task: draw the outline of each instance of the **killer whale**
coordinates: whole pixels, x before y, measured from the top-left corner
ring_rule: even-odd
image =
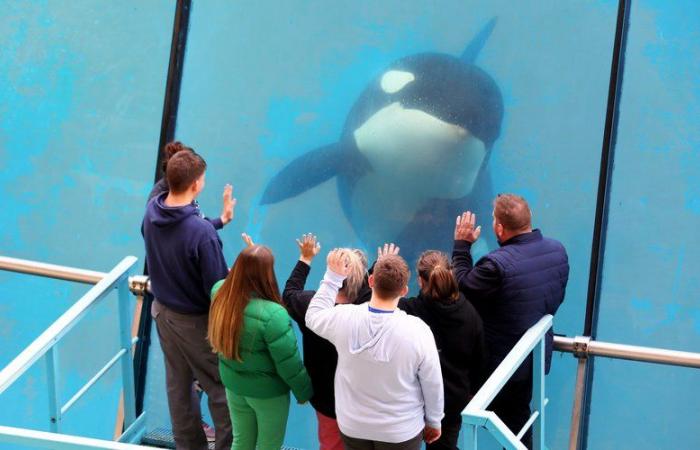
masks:
[[[269,181],[260,204],[273,204],[298,195],[336,176],[339,198],[343,211],[362,241],[369,246],[392,240],[400,244],[407,259],[412,260],[419,250],[417,246],[447,250],[450,246],[452,219],[465,207],[481,213],[490,212],[491,186],[486,167],[491,149],[499,136],[503,117],[503,102],[500,90],[493,78],[474,63],[495,25],[495,17],[474,38],[459,57],[441,53],[423,53],[411,55],[395,61],[366,86],[348,113],[339,140],[311,151],[292,161]]]

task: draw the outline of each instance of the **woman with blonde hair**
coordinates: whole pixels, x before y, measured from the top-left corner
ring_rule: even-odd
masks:
[[[283,294],[283,302],[287,307],[291,316],[297,323],[303,335],[304,361],[313,385],[314,394],[310,401],[316,411],[318,427],[319,450],[343,450],[344,448],[336,420],[334,390],[334,379],[338,356],[334,345],[307,329],[305,322],[306,312],[315,293],[313,290],[303,290],[310,271],[312,260],[320,252],[320,245],[313,234],[305,234],[297,242],[300,252],[300,257],[285,286]],[[368,302],[371,296],[371,290],[367,283],[367,261],[365,255],[358,249],[340,249],[348,260],[350,272],[336,298],[336,304]]]
[[[250,245],[240,253],[227,277],[213,286],[208,335],[212,348],[219,354],[219,368],[226,393],[233,426],[233,450],[278,450],[283,443],[290,403],[290,389],[300,404],[308,401],[312,394],[311,382],[299,355],[296,339],[287,310],[281,303],[277,281],[273,270],[274,258],[269,248],[258,245]]]

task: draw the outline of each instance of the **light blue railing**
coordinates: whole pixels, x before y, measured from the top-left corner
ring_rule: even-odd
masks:
[[[128,444],[124,442],[138,442],[144,428],[145,416],[136,417],[135,408],[134,375],[132,357],[132,346],[135,340],[131,336],[129,316],[129,302],[131,298],[128,275],[138,258],[130,256],[125,258],[99,281],[84,295],[0,372],[0,395],[6,390],[39,359],[45,357],[49,410],[48,419],[50,432],[0,426],[0,443],[22,445],[38,448],[48,448],[57,450],[70,449],[114,449],[125,450],[145,447]],[[118,292],[118,309],[120,348],[114,356],[81,388],[64,404],[60,405],[56,379],[58,356],[56,346],[64,336],[108,295],[116,288]],[[78,400],[118,362],[121,366],[124,413],[124,432],[118,442],[60,434],[62,418]]]
[[[532,427],[533,450],[545,450],[544,440],[545,432],[545,415],[544,410],[546,405],[544,377],[545,373],[545,335],[552,326],[552,315],[546,315],[537,323],[526,332],[471,400],[462,413],[463,424],[462,433],[462,449],[477,450],[477,434],[479,428],[485,428],[506,450],[526,450],[525,446],[520,442],[520,438]],[[510,430],[494,412],[487,410],[488,406],[531,352],[533,353],[533,399],[532,403],[534,411],[529,419],[517,435]]]

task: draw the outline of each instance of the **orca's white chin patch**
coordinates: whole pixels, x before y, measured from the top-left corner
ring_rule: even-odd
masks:
[[[353,193],[352,207],[355,214],[365,216],[354,219],[363,225],[363,234],[377,241],[398,236],[405,226],[412,221],[416,213],[432,199],[457,199],[470,194],[480,170],[486,154],[483,142],[461,127],[441,120],[423,111],[414,109],[404,109],[400,103],[394,103],[373,114],[354,134],[357,149],[370,161],[372,169],[356,183]]]
[[[403,186],[403,189],[417,190],[414,195],[424,198],[459,198],[470,194],[486,153],[484,144],[460,126],[446,122],[421,110],[413,109],[404,109],[400,103],[395,102],[378,111],[353,133],[358,150],[371,162],[375,173],[391,179],[399,183],[410,182],[411,186]]]
[[[415,77],[412,73],[404,71],[392,70],[385,73],[382,77],[380,83],[382,90],[386,93],[392,94],[397,92],[404,88],[406,85],[415,80]]]

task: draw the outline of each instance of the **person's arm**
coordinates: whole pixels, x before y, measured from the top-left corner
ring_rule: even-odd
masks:
[[[470,212],[466,212],[457,218],[454,234],[454,243],[452,257],[453,271],[460,290],[470,301],[475,302],[485,299],[497,292],[501,284],[501,274],[496,264],[487,257],[480,259],[474,267],[471,253],[471,246],[480,237],[481,226],[475,228],[476,217]]]
[[[213,218],[209,217],[203,217],[203,219],[210,223],[214,228],[216,231],[223,229],[224,225],[225,225],[220,217]]]
[[[563,302],[566,292],[567,285],[569,280],[570,268],[568,259],[568,255],[564,247],[562,245],[562,250],[566,263],[562,275],[561,279],[562,287],[562,297],[560,303],[557,307]],[[555,311],[556,313],[556,308]]]
[[[298,261],[291,273],[284,287],[282,299],[289,312],[293,319],[299,323],[304,323],[306,313],[311,299],[316,292],[304,290],[304,286],[310,271],[310,266],[302,261]]]
[[[267,324],[263,337],[274,363],[277,373],[290,388],[299,403],[303,403],[309,400],[313,393],[311,381],[300,357],[295,336],[288,313],[280,307],[272,314]]]
[[[224,224],[221,218],[219,217],[216,218],[204,217],[204,220],[209,221],[207,222],[211,223],[215,230],[219,230],[223,228]]]
[[[337,311],[334,307],[338,292],[349,271],[348,266],[348,260],[341,250],[334,250],[329,253],[327,260],[327,269],[323,279],[318,290],[311,301],[305,317],[306,326],[315,333],[320,336],[333,343],[336,337],[338,317]]]
[[[436,345],[432,334],[427,326],[425,326],[426,332],[422,335],[423,342],[424,354],[418,369],[418,377],[423,395],[424,403],[424,416],[426,428],[425,432],[426,440],[428,440],[428,436],[435,441],[440,436],[441,422],[444,416],[444,389],[439,357]]]
[[[296,241],[300,251],[300,257],[285,285],[282,298],[294,320],[299,323],[303,324],[310,300],[316,292],[312,291],[305,291],[304,288],[309,273],[312,260],[319,252],[321,248],[314,235],[310,234],[304,234],[301,238]]]
[[[197,250],[201,277],[204,290],[209,293],[216,282],[227,277],[228,269],[223,254],[222,242],[216,237],[206,237],[199,245]]]
[[[487,257],[482,258],[477,262],[476,266],[472,266],[472,258],[470,253],[471,247],[471,243],[464,241],[455,241],[452,256],[453,271],[460,290],[471,302],[478,302],[491,296],[499,290],[501,285],[501,275],[500,271],[495,263]]]

